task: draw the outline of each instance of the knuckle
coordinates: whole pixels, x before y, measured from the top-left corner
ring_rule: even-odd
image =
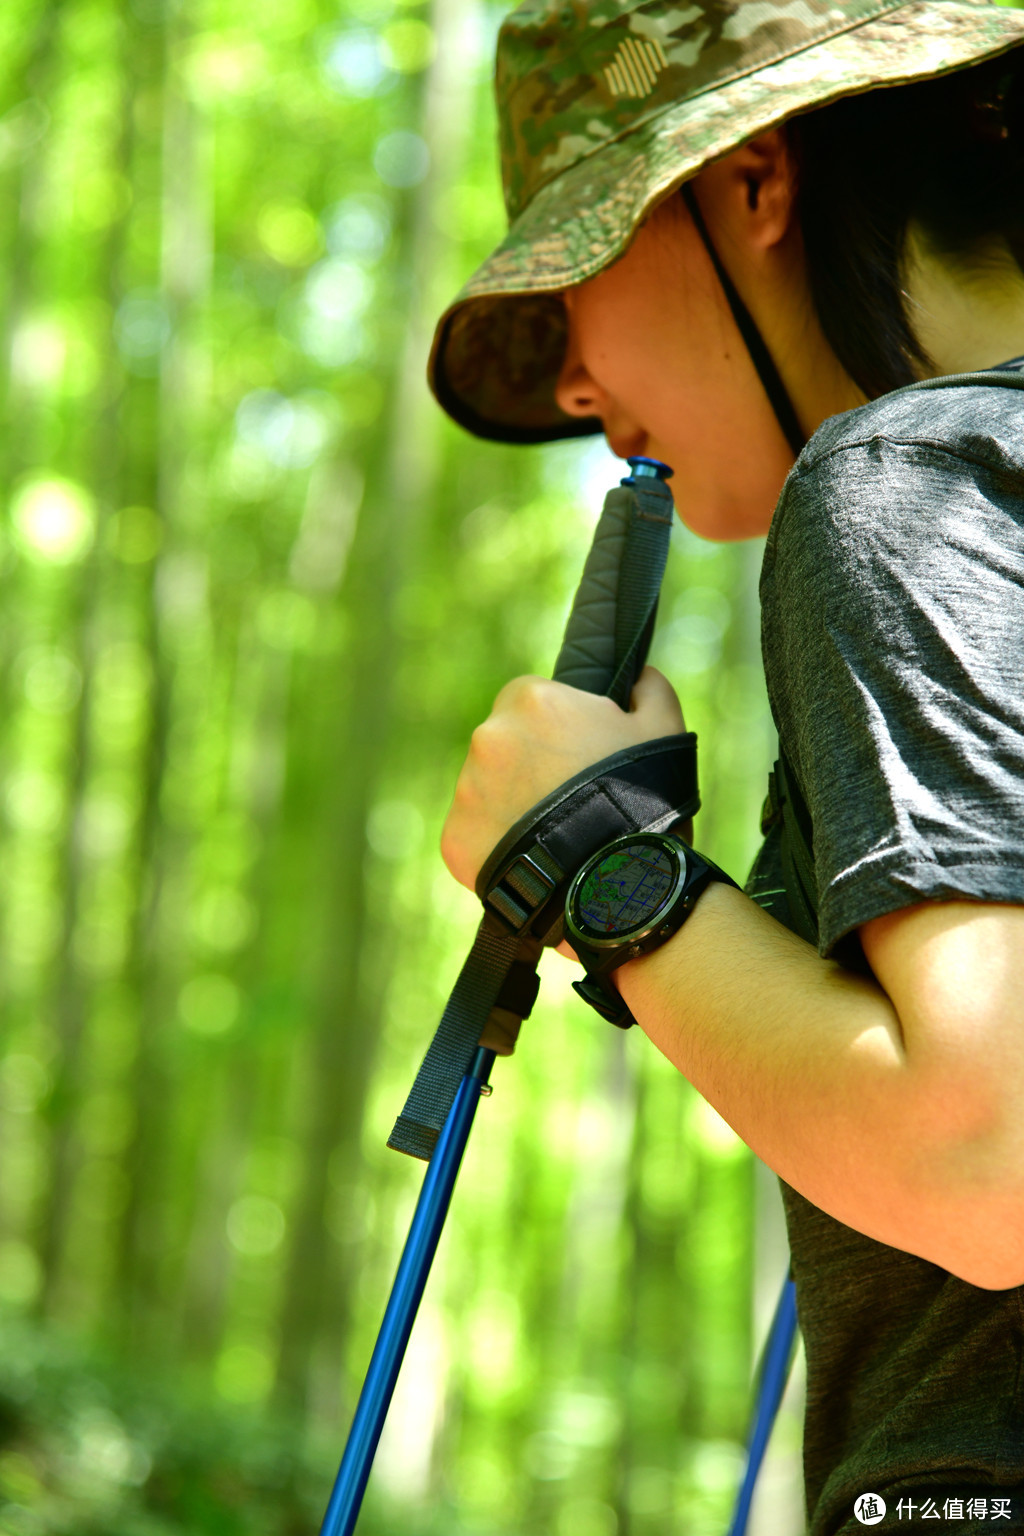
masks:
[[[497,703],[506,704],[515,709],[531,711],[541,703],[550,684],[548,680],[532,675],[525,675],[511,680],[502,690],[498,697]]]
[[[529,676],[522,679],[522,688],[521,697],[523,705],[529,712],[536,713],[547,710],[551,702],[552,684],[550,680],[534,676]]]
[[[499,755],[501,745],[502,727],[491,717],[475,728],[470,737],[469,760],[479,763],[490,763]]]

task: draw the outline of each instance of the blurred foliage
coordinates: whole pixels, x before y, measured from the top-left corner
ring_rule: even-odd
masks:
[[[293,1533],[316,1530],[421,1175],[383,1145],[476,923],[473,899],[450,882],[436,854],[439,827],[469,733],[510,675],[549,670],[601,496],[621,470],[603,447],[507,450],[472,442],[441,419],[422,382],[432,320],[502,227],[487,77],[499,11],[472,0],[6,0],[0,12],[0,979],[4,1026],[0,1080],[0,1533]],[[643,1040],[601,1030],[568,993],[567,967],[552,960],[539,1007],[481,1116],[372,1481],[361,1531],[604,1536],[722,1531],[741,1456],[753,1337],[755,1171],[746,1149]],[[757,655],[756,548],[704,546],[679,529],[655,658],[678,684],[702,744],[702,847],[739,875],[750,860],[772,744]]]

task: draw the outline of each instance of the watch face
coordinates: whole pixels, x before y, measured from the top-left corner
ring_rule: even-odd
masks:
[[[680,860],[672,845],[658,837],[625,839],[609,849],[584,872],[570,905],[571,922],[586,939],[601,941],[617,941],[651,927],[679,887],[681,871]]]

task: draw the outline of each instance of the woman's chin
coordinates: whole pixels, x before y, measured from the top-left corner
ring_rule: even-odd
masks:
[[[687,498],[678,492],[676,498],[677,511],[684,525],[692,532],[703,539],[715,542],[733,542],[763,537],[767,534],[773,516],[775,500],[707,502]]]

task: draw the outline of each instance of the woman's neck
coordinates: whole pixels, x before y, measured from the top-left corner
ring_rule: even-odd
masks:
[[[922,375],[966,372],[990,367],[1024,354],[1024,275],[1004,241],[996,241],[976,258],[955,258],[937,253],[913,226],[908,233],[904,286],[912,328],[935,367],[921,369]]]

